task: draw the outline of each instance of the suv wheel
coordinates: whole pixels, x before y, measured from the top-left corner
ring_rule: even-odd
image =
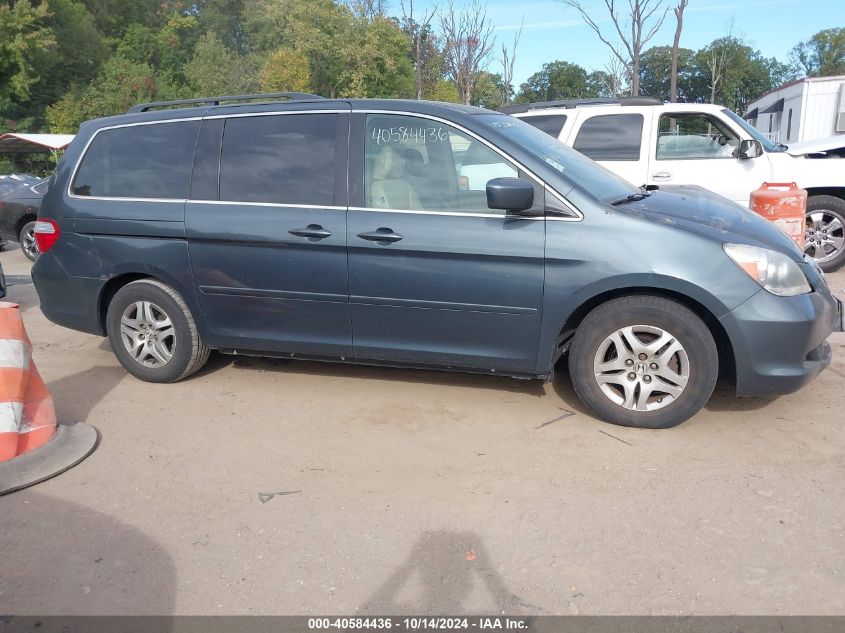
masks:
[[[569,353],[569,369],[574,389],[584,404],[602,419],[618,425],[646,428],[666,428],[678,425],[698,412],[710,398],[718,377],[718,351],[708,327],[691,311],[678,302],[655,296],[632,296],[612,300],[596,308],[585,317],[575,334]]]
[[[808,199],[807,208],[805,242],[805,253],[812,257],[826,273],[838,269],[845,261],[845,200],[832,196],[824,195],[812,196]]]
[[[35,221],[30,221],[23,226],[19,234],[19,242],[23,253],[29,260],[34,261],[39,254],[38,247],[35,237],[34,230],[36,223]]]
[[[146,279],[129,283],[118,291],[109,303],[106,320],[106,327],[111,346],[119,361],[127,371],[141,380],[163,383],[175,382],[192,374],[201,368],[207,360],[211,350],[201,342],[193,317],[183,299],[173,288],[156,280]]]

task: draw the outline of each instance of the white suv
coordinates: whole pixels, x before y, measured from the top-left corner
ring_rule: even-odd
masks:
[[[699,185],[747,207],[750,194],[764,182],[794,182],[809,191],[806,252],[825,270],[833,270],[845,262],[845,162],[836,159],[845,157],[845,136],[789,146],[774,143],[735,113],[723,107],[709,104],[674,104],[647,97],[633,97],[616,100],[578,100],[538,103],[502,109],[550,134],[636,185]]]

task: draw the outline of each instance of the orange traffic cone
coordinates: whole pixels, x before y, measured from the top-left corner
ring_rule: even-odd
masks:
[[[56,434],[56,415],[52,399],[32,360],[31,353],[31,344],[25,330],[18,304],[0,301],[0,462],[11,459],[46,444]]]

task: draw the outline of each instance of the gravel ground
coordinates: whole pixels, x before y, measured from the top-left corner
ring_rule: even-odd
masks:
[[[103,339],[54,326],[41,315],[23,256],[16,249],[0,255],[10,286],[8,299],[21,303],[37,365],[52,392],[62,421],[87,421],[103,433],[99,449],[81,465],[50,481],[0,499],[0,612],[23,614],[303,614],[430,613],[591,614],[845,614],[845,434],[845,334],[834,335],[835,363],[803,391],[773,400],[737,399],[722,389],[696,418],[673,430],[651,431],[614,427],[587,416],[564,377],[549,385],[498,378],[298,362],[237,361],[217,355],[203,372],[177,385],[145,385],[124,373]],[[845,298],[845,271],[828,276],[839,297]]]

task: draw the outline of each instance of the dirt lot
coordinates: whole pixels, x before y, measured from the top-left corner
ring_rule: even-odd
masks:
[[[671,431],[644,431],[610,426],[585,415],[565,378],[547,386],[508,379],[304,363],[280,364],[215,357],[206,370],[179,385],[142,384],[122,371],[104,340],[51,325],[40,313],[26,261],[15,248],[0,257],[10,283],[9,300],[21,302],[36,361],[65,421],[88,421],[103,433],[100,448],[78,467],[36,487],[0,498],[0,612],[24,614],[362,614],[366,613],[659,614],[845,614],[845,414],[845,335],[834,335],[835,363],[804,391],[772,401],[736,399],[721,391],[695,419]],[[843,298],[845,271],[828,277]]]

